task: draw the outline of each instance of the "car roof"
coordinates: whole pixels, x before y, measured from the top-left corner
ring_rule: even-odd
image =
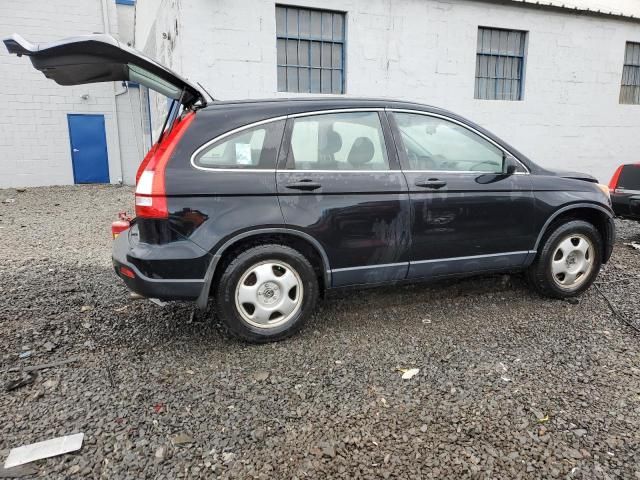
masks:
[[[345,96],[333,97],[304,97],[214,101],[202,108],[200,118],[208,135],[211,131],[211,127],[206,125],[209,120],[220,126],[220,119],[226,125],[225,131],[244,126],[264,120],[301,113],[320,111],[344,109],[377,108],[402,109],[428,112],[441,115],[459,121],[481,133],[501,145],[525,164],[532,172],[541,169],[523,154],[509,144],[473,122],[453,112],[440,108],[415,102],[398,100],[387,98],[362,98]]]
[[[350,108],[400,108],[454,114],[442,108],[415,102],[386,98],[342,97],[304,97],[282,98],[252,99],[215,101],[208,104],[205,110],[214,110],[228,108],[249,108],[257,106],[273,108],[274,113],[291,113],[295,111],[305,111]]]

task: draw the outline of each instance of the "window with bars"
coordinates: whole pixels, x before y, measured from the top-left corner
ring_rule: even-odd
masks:
[[[621,84],[620,98],[619,101],[622,104],[640,104],[640,43],[628,42],[626,44],[624,63]]]
[[[523,76],[525,57],[525,48],[526,32],[523,31],[478,27],[475,90],[474,97],[478,99],[501,100],[522,100],[523,86]]]
[[[344,93],[344,74],[345,14],[338,12],[276,5],[277,58],[277,72],[278,92],[328,93],[339,94]]]

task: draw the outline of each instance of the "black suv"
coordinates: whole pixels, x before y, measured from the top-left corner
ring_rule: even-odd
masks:
[[[335,288],[415,281],[488,272],[525,270],[532,286],[543,295],[560,298],[577,295],[589,287],[613,250],[614,226],[608,189],[586,174],[547,171],[481,127],[447,111],[410,102],[339,97],[209,103],[200,89],[157,63],[103,35],[79,37],[51,44],[32,45],[16,35],[4,40],[10,52],[29,56],[35,68],[62,85],[104,81],[137,81],[174,99],[162,136],[142,162],[137,178],[135,221],[114,241],[113,262],[117,273],[131,290],[150,298],[193,300],[204,309],[212,296],[218,317],[230,332],[251,342],[280,339],[299,329],[325,291]]]

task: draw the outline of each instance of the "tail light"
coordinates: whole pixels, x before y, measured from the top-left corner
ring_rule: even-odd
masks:
[[[125,276],[133,279],[136,277],[135,273],[131,268],[124,266],[120,266],[120,273]]]
[[[143,159],[143,160],[139,166],[137,171],[136,174],[136,185],[137,185],[140,177],[143,171],[144,171],[150,160],[155,154],[158,148],[158,143],[155,143],[149,150]]]
[[[620,176],[622,171],[624,167],[624,165],[620,165],[616,170],[613,175],[609,183],[609,187],[610,191],[614,191],[617,188]]]
[[[168,218],[168,214],[165,183],[165,169],[177,144],[195,116],[195,112],[189,112],[182,119],[177,120],[170,132],[152,147],[141,164],[136,176],[136,191],[135,196],[136,216],[146,218]]]
[[[130,223],[126,221],[121,220],[112,222],[112,238],[114,239],[118,237],[122,232],[126,230],[130,227]]]

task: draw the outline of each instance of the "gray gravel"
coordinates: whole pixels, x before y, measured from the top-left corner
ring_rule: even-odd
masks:
[[[342,293],[325,301],[303,333],[278,344],[250,346],[222,337],[214,323],[197,318],[190,322],[191,306],[175,303],[162,308],[145,301],[132,301],[110,266],[110,224],[118,210],[132,208],[132,189],[106,186],[33,188],[22,192],[0,189],[0,201],[13,197],[14,203],[0,203],[0,331],[1,385],[21,377],[7,369],[77,358],[75,362],[41,371],[34,384],[0,394],[0,459],[3,463],[10,448],[66,434],[85,432],[85,443],[81,451],[35,463],[37,476],[49,478],[89,477],[100,478],[465,478],[640,478],[640,335],[620,321],[593,287],[576,304],[539,298],[528,290],[520,276],[492,276],[439,285],[420,285]],[[640,224],[619,221],[619,240],[612,260],[600,277],[600,288],[622,315],[640,325],[640,253],[621,243],[640,239]],[[412,379],[403,381],[401,369],[420,368]]]

